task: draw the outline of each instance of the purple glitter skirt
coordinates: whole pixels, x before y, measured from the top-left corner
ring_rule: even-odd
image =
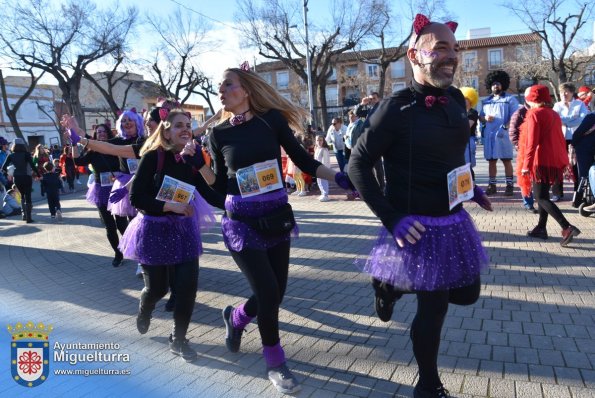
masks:
[[[96,182],[92,182],[94,183],[90,184],[88,190],[86,194],[86,200],[97,207],[107,207],[112,186],[101,186],[101,184]]]
[[[133,217],[137,215],[137,210],[131,205],[130,201],[129,194],[126,194],[126,196],[116,203],[108,203],[107,208],[113,215],[125,217]],[[111,191],[124,187],[132,178],[134,176],[131,174],[122,174],[116,178],[112,187]]]
[[[120,241],[119,247],[125,258],[134,260],[144,265],[173,265],[199,257],[202,252],[201,230],[207,229],[214,225],[215,217],[209,204],[195,191],[191,203],[195,209],[192,218],[180,215],[151,216],[140,213],[131,221]]]
[[[290,233],[272,237],[261,235],[252,228],[240,221],[228,219],[224,214],[221,223],[223,236],[226,247],[230,250],[238,252],[247,247],[252,249],[265,250],[290,239]],[[282,189],[269,193],[243,198],[239,195],[227,195],[225,203],[225,209],[240,216],[251,217],[259,217],[286,204],[288,201],[287,193]],[[291,236],[296,237],[298,236],[297,224],[291,232]]]
[[[393,237],[383,226],[376,243],[364,265],[358,264],[363,270],[379,280],[390,284],[403,291],[428,291],[443,290],[470,285],[477,280],[481,271],[488,267],[489,259],[471,217],[464,209],[456,213],[445,217],[415,216],[426,229],[419,241],[413,245],[406,242],[403,248],[398,247]]]

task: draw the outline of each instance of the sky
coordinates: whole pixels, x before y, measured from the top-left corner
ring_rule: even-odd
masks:
[[[181,7],[182,12],[201,17],[212,26],[208,36],[220,40],[219,44],[210,48],[200,57],[199,64],[204,73],[218,81],[222,71],[226,68],[236,66],[247,59],[251,63],[266,61],[257,55],[257,51],[244,45],[237,29],[237,5],[236,0],[105,0],[99,4],[108,4],[117,2],[121,5],[136,5],[143,14],[150,12],[164,15],[177,7]],[[456,34],[458,40],[466,39],[468,30],[489,27],[493,36],[526,33],[529,29],[499,1],[486,0],[445,0],[448,7],[448,12],[459,25]],[[312,25],[329,23],[330,18],[330,9],[336,0],[309,0],[308,18]],[[154,51],[153,40],[144,27],[139,29],[135,37],[134,51],[136,57],[148,59]],[[294,3],[297,13],[302,16],[303,0],[285,0]],[[593,22],[584,27],[586,37],[592,37]],[[193,101],[199,102],[199,96],[194,96]],[[391,0],[393,5],[400,2]],[[145,73],[145,78],[150,77]]]

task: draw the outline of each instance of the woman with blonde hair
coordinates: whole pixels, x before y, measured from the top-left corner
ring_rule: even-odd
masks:
[[[282,96],[244,63],[240,68],[230,68],[224,71],[222,81],[219,86],[219,97],[223,107],[221,123],[214,127],[210,140],[210,145],[216,179],[214,186],[218,192],[226,194],[225,208],[226,213],[221,221],[224,241],[234,260],[250,284],[253,294],[245,303],[236,308],[229,306],[222,311],[226,329],[226,346],[232,353],[239,350],[243,331],[253,318],[257,317],[268,377],[279,392],[287,393],[297,392],[301,386],[286,365],[285,355],[280,343],[278,314],[287,284],[290,248],[290,232],[298,233],[282,180],[281,146],[303,172],[328,180],[334,179],[344,189],[350,188],[350,183],[345,174],[335,172],[312,158],[300,145],[292,131],[302,131],[309,116],[307,111],[294,105]]]
[[[211,191],[200,174],[211,171],[205,164],[201,152],[194,156],[180,156],[185,146],[194,145],[192,141],[191,121],[189,115],[181,109],[173,109],[165,114],[156,132],[149,137],[141,149],[141,158],[130,192],[130,202],[140,213],[131,221],[120,243],[120,249],[125,257],[139,262],[142,266],[145,286],[141,293],[137,323],[137,330],[144,335],[149,329],[151,316],[156,304],[168,291],[169,275],[173,271],[176,300],[173,313],[174,327],[169,339],[170,351],[188,362],[195,360],[198,354],[189,346],[186,334],[194,307],[198,278],[198,258],[202,251],[200,229],[215,221],[214,217],[203,195],[212,199]],[[212,205],[223,208],[223,198],[218,196],[219,200],[209,201]]]

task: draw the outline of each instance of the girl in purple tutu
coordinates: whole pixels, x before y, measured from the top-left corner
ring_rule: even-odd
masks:
[[[202,251],[200,230],[215,221],[213,213],[202,195],[211,190],[200,174],[208,170],[200,151],[193,156],[179,156],[186,145],[192,142],[191,121],[189,115],[180,109],[173,109],[165,115],[156,132],[148,138],[141,150],[141,159],[130,192],[131,204],[140,211],[129,225],[120,243],[120,247],[125,257],[138,261],[142,265],[145,285],[141,295],[136,329],[142,334],[148,331],[152,312],[157,302],[167,293],[170,273],[174,270],[174,283],[176,294],[173,330],[169,339],[170,351],[189,362],[197,358],[197,353],[189,346],[186,335],[195,302],[198,277],[198,258]],[[210,201],[212,205],[223,208],[223,196],[217,195],[218,200]]]
[[[222,311],[227,333],[226,340],[227,347],[232,353],[239,350],[243,331],[253,318],[257,318],[269,379],[280,392],[291,393],[299,390],[300,385],[288,368],[279,335],[279,307],[286,289],[288,274],[291,229],[295,224],[282,179],[281,146],[301,170],[316,177],[336,181],[345,189],[349,188],[349,182],[345,174],[333,171],[312,158],[299,144],[291,129],[301,132],[309,115],[305,110],[295,106],[284,98],[244,63],[241,68],[232,68],[225,71],[219,87],[219,96],[223,107],[222,122],[214,127],[210,140],[211,152],[216,176],[215,189],[227,195],[225,203],[226,214],[222,220],[224,241],[234,260],[251,285],[253,295],[244,303],[236,308],[229,306]],[[262,229],[259,224],[279,227],[275,233],[271,233],[272,228]]]
[[[119,242],[118,231],[123,234],[128,224],[127,218],[111,214],[107,208],[109,196],[114,182],[120,174],[119,162],[117,157],[89,150],[87,146],[81,155],[79,151],[78,145],[72,145],[72,155],[77,166],[91,165],[93,169],[94,182],[90,185],[86,195],[87,201],[97,207],[101,219],[105,227],[108,240],[115,254],[112,264],[116,268],[123,262],[123,256],[118,247]],[[100,124],[95,127],[93,135],[93,140],[106,141],[113,138],[113,132],[104,124]]]
[[[440,379],[437,364],[441,332],[449,304],[470,305],[478,299],[480,291],[480,273],[488,264],[488,258],[477,231],[469,215],[461,204],[470,198],[487,210],[492,210],[490,201],[479,187],[474,187],[469,163],[465,164],[465,149],[469,139],[469,126],[463,93],[451,86],[457,65],[458,46],[454,34],[456,23],[435,23],[419,13],[415,19],[414,30],[407,53],[414,75],[412,86],[396,92],[381,102],[370,120],[370,126],[359,139],[349,161],[349,173],[362,198],[383,223],[382,233],[363,269],[371,275],[376,296],[375,309],[380,319],[387,322],[391,319],[394,303],[406,291],[417,295],[417,311],[410,330],[414,353],[419,369],[419,378],[413,393],[414,398],[445,398],[449,396]],[[384,193],[373,177],[374,166],[380,158],[384,159],[386,189]]]

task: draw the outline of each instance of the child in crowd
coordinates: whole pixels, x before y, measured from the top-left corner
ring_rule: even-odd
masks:
[[[55,172],[53,163],[45,162],[43,165],[45,172],[42,177],[40,185],[41,185],[41,195],[43,196],[47,194],[47,200],[51,217],[52,219],[56,219],[58,221],[62,221],[62,215],[60,201],[60,191],[62,188],[62,182],[59,175]]]
[[[52,160],[52,162],[54,167],[54,171],[61,179],[62,185],[62,186],[59,193],[64,194],[66,193],[64,189],[64,182],[65,182],[63,178],[61,178],[62,170],[62,168],[60,165],[59,157]]]
[[[11,216],[21,214],[21,207],[19,202],[17,202],[16,198],[17,192],[13,189],[9,189],[11,190],[6,191],[3,198],[2,203],[2,207],[0,210],[0,218],[8,217]]]
[[[330,156],[328,143],[325,140],[324,136],[318,135],[316,139],[315,153],[314,158],[325,166],[330,168]],[[320,202],[327,202],[330,200],[328,196],[329,192],[329,186],[328,181],[323,179],[317,178],[317,183],[320,189],[321,194],[318,198]]]

